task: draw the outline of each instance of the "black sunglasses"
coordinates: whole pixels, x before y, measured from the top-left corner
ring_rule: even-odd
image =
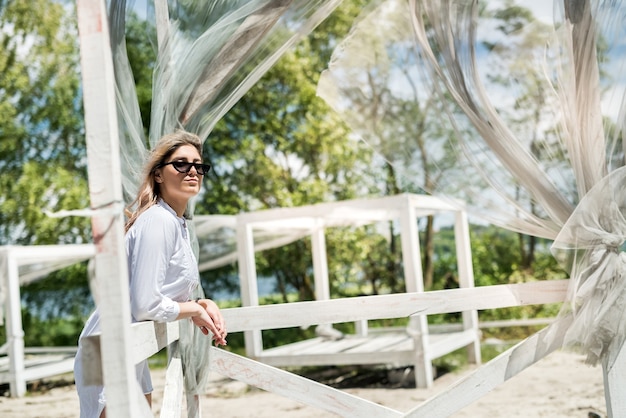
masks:
[[[211,167],[209,164],[196,163],[181,161],[171,161],[171,162],[159,164],[156,168],[160,168],[168,165],[172,165],[177,172],[182,173],[189,173],[193,166],[198,174],[199,175],[204,175],[210,171]]]

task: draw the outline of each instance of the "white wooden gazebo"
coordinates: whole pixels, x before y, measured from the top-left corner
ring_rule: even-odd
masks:
[[[406,293],[423,292],[424,288],[417,221],[420,217],[447,213],[453,216],[460,288],[474,287],[468,221],[462,206],[457,202],[424,195],[404,194],[386,197],[325,203],[298,207],[273,209],[240,214],[236,218],[238,265],[243,306],[259,306],[254,239],[255,233],[288,230],[296,236],[311,236],[315,293],[316,301],[330,300],[330,288],[327,260],[325,237],[326,229],[339,226],[362,225],[385,221],[398,221],[401,239]],[[463,347],[467,347],[470,363],[481,363],[477,310],[463,311],[462,331],[429,335],[426,315],[412,315],[408,329],[391,332],[368,333],[367,320],[356,323],[357,333],[338,340],[321,337],[281,347],[263,349],[261,329],[245,332],[246,351],[247,356],[275,366],[361,364],[375,364],[414,365],[417,387],[428,387],[433,383],[432,360]],[[337,312],[338,319],[343,312]]]

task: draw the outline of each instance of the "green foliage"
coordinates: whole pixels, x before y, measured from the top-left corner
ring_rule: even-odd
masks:
[[[81,262],[56,271],[39,280],[26,285],[22,287],[23,302],[29,307],[29,314],[42,320],[51,320],[57,318],[69,318],[82,323],[95,307],[89,290],[87,276],[87,262]]]
[[[292,51],[287,52],[265,75],[225,116],[216,126],[205,144],[204,156],[214,167],[205,184],[208,189],[196,206],[196,213],[210,213],[231,214],[268,208],[299,206],[327,201],[343,200],[378,192],[377,170],[383,169],[372,164],[371,150],[351,138],[349,130],[316,94],[318,75],[326,65],[333,43],[347,32],[361,2],[348,1],[343,3],[330,18],[318,28],[321,34],[315,34],[304,40]],[[309,241],[303,240],[284,247],[266,251],[256,257],[259,275],[277,277],[277,290],[285,295],[291,289],[297,289],[304,301],[312,298],[313,289]],[[204,275],[206,281],[232,279],[223,271]],[[343,236],[344,242],[355,238]]]
[[[82,243],[91,242],[89,220],[81,217],[53,218],[46,216],[45,211],[55,212],[64,209],[81,209],[89,206],[86,172],[86,152],[84,139],[80,90],[79,59],[75,17],[72,11],[73,3],[62,4],[52,0],[14,0],[4,3],[0,10],[0,71],[0,194],[0,244],[27,245]],[[21,287],[26,345],[75,345],[90,300],[84,265],[77,265],[55,273],[40,281]]]
[[[0,10],[0,25],[5,29],[0,34],[0,73],[4,74],[0,79],[0,167],[4,170],[16,170],[28,160],[43,162],[55,160],[68,169],[84,164],[85,149],[82,135],[81,104],[79,93],[79,82],[77,37],[71,15],[66,13],[63,5],[51,0],[13,0]]]
[[[391,223],[381,225],[369,225],[357,228],[335,228],[327,230],[327,246],[330,284],[332,294],[338,297],[399,292],[404,291],[404,281],[402,277],[401,257],[399,239]],[[383,235],[380,230],[386,227],[390,230],[388,235]]]
[[[51,0],[14,0],[0,10],[0,26],[8,29],[0,33],[0,102],[0,244],[42,244],[84,242],[88,236],[88,221],[73,219],[55,220],[45,217],[43,210],[76,209],[87,206],[86,163],[79,89],[78,48],[73,16],[59,3]]]
[[[89,219],[78,217],[52,218],[46,215],[45,211],[53,212],[64,209],[72,209],[88,207],[87,188],[87,181],[83,173],[67,169],[58,163],[50,162],[46,165],[36,161],[27,161],[20,167],[11,172],[0,173],[0,187],[4,196],[0,201],[0,237],[3,241],[15,244],[29,245],[90,242]]]

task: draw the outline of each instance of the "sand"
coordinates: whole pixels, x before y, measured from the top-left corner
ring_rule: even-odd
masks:
[[[554,418],[589,417],[595,413],[602,417],[606,417],[606,411],[601,368],[584,365],[582,356],[568,352],[558,351],[550,355],[452,416],[457,417],[550,417]],[[327,412],[301,404],[283,397],[252,388],[242,383],[216,375],[211,377],[211,383],[202,402],[202,416],[226,418],[231,417],[269,418],[284,417],[312,417],[319,418],[336,416]],[[78,402],[71,373],[42,383],[39,388],[18,399],[0,396],[0,418],[72,418],[78,416]],[[407,388],[391,389],[349,388],[344,391],[405,413],[472,371],[471,366],[455,373],[448,373],[436,379],[432,388],[426,389]],[[164,370],[153,370],[153,379],[155,388],[153,409],[155,416],[159,416],[164,380]]]

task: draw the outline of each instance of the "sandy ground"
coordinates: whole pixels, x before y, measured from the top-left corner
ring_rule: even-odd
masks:
[[[601,368],[584,365],[582,356],[567,352],[555,352],[457,413],[452,417],[549,417],[554,418],[591,417],[594,413],[606,417],[606,411]],[[232,417],[270,418],[283,417],[331,417],[335,415],[282,397],[253,388],[241,383],[216,375],[211,377],[211,384],[202,403],[202,416],[227,418]],[[5,418],[69,418],[78,417],[78,402],[71,374],[57,379],[46,389],[46,382],[42,382],[43,387],[18,400],[0,395],[0,417]],[[447,374],[435,380],[434,387],[427,389],[380,389],[358,388],[344,389],[349,393],[403,412],[407,412],[425,400],[442,391],[448,386],[472,370],[468,368],[456,373]],[[164,382],[164,370],[154,370],[153,377],[155,388],[153,410],[158,417]]]

